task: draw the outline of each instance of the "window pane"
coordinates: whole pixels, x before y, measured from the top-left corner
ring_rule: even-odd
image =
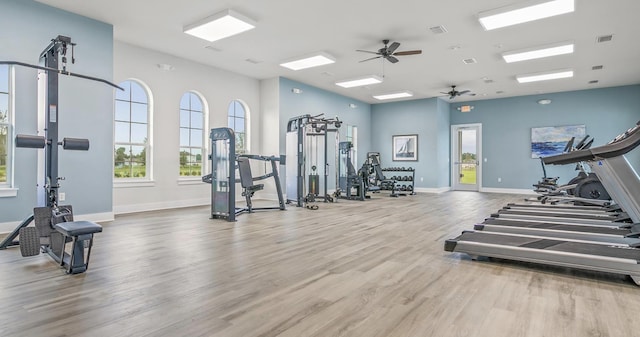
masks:
[[[182,97],[180,103],[180,109],[183,109],[188,110],[190,107],[190,102],[189,104],[190,97],[189,93],[185,93]]]
[[[234,106],[234,102],[231,102],[228,107],[228,116],[233,117],[231,116],[235,116]]]
[[[126,145],[116,144],[114,148],[114,178],[122,178],[129,177],[130,175],[129,159],[130,147]]]
[[[184,110],[180,110],[180,127],[187,127],[187,129],[190,125],[189,121],[190,117],[190,115],[189,111]]]
[[[140,84],[130,81],[131,85],[131,101],[133,102],[144,103],[148,103],[148,100],[146,92]]]
[[[192,148],[191,151],[192,158],[192,162],[199,164],[202,162],[202,149],[200,148]]]
[[[236,118],[235,121],[235,126],[234,131],[239,132],[245,132],[244,119],[245,118]]]
[[[200,146],[201,143],[202,145],[202,140],[203,134],[202,130],[195,129],[191,129],[191,140],[190,145],[193,146]]]
[[[0,126],[0,183],[7,183],[7,178],[8,150],[8,126]]]
[[[238,133],[234,134],[236,135],[236,152],[239,153],[244,153],[245,145],[244,146],[245,140],[245,134],[243,133]]]
[[[234,101],[235,117],[240,117],[244,118],[244,108],[240,102],[238,101]]]
[[[144,146],[131,146],[131,157],[132,155],[131,167],[132,177],[136,178],[145,177],[146,175],[146,151]]]
[[[192,110],[191,115],[191,128],[202,129],[203,127],[203,113],[199,112],[193,112]]]
[[[126,81],[121,83],[118,85],[124,89],[124,91],[117,89],[116,90],[116,99],[118,100],[122,100],[129,101],[130,99],[130,81]]]
[[[235,124],[234,122],[235,118],[231,117],[228,117],[228,127],[232,129],[236,129],[234,128]]]
[[[145,163],[146,161],[146,154],[145,147],[143,146],[131,146],[131,161],[134,162],[141,163]]]
[[[189,135],[189,129],[187,128],[180,128],[180,146],[190,146]]]
[[[131,103],[131,120],[132,122],[143,123],[147,123],[147,113],[148,105],[146,104],[135,103]]]
[[[130,140],[129,134],[130,135],[129,123],[123,122],[115,122],[115,142],[128,143]]]
[[[8,101],[8,94],[6,94],[0,93],[0,122],[4,122],[4,123],[8,122],[8,106],[9,108]]]
[[[126,101],[122,101],[116,100],[115,103],[115,120],[118,121],[130,121],[130,103]]]
[[[179,156],[180,164],[180,176],[186,176],[190,175],[190,170],[188,164],[189,164],[189,160],[190,152],[188,148],[180,148],[180,158]]]
[[[146,141],[147,135],[147,124],[141,124],[131,123],[131,143],[138,143],[138,144],[147,142]]]
[[[194,111],[202,112],[203,110],[202,102],[198,96],[198,95],[191,93],[191,110]]]

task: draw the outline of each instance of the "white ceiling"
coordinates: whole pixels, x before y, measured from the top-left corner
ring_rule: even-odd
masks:
[[[484,31],[477,20],[477,13],[514,3],[522,0],[481,0],[438,1],[326,0],[319,1],[265,0],[208,1],[204,0],[159,1],[155,0],[121,0],[99,1],[37,0],[40,2],[114,25],[114,39],[260,79],[282,76],[370,103],[379,102],[370,95],[392,91],[411,90],[417,99],[438,96],[454,83],[461,90],[470,90],[478,95],[457,97],[454,101],[485,99],[635,84],[640,84],[640,44],[638,37],[640,30],[640,0],[576,0],[576,12],[492,31]],[[257,28],[242,34],[211,43],[182,33],[183,26],[230,7],[255,20]],[[377,50],[382,46],[381,39],[401,42],[400,50],[423,49],[423,55],[401,56],[398,64],[384,63],[384,83],[367,87],[345,89],[334,85],[335,81],[371,74],[382,75],[383,67],[381,60],[358,63],[371,55],[354,51],[358,49]],[[506,64],[499,55],[503,52],[553,43],[572,40],[576,45],[574,54],[517,63]],[[278,66],[282,61],[316,51],[324,51],[338,58],[335,64],[298,71],[294,71]],[[574,78],[525,84],[517,84],[515,75],[571,68],[576,72]],[[439,35],[433,34],[428,28],[443,25],[449,32]],[[613,34],[613,41],[596,44],[597,36]],[[462,59],[476,58],[477,64],[463,64]],[[604,65],[603,70],[591,70],[595,65]],[[260,61],[256,65],[246,59]],[[598,80],[598,84],[588,84],[593,80]],[[210,45],[214,50],[204,48]]]

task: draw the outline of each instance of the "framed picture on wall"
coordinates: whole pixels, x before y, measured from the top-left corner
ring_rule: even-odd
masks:
[[[392,136],[392,155],[393,153],[392,161],[418,161],[418,137],[417,133],[412,135],[396,135]]]
[[[575,136],[574,145],[581,141],[585,137],[586,131],[585,125],[572,125],[568,126],[540,127],[531,129],[531,157],[534,158],[545,157],[563,153],[566,146],[573,136],[574,138]]]

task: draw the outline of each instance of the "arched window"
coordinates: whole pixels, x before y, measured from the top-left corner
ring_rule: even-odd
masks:
[[[12,121],[10,107],[10,85],[9,66],[5,65],[0,65],[0,188],[7,188],[11,187],[11,167],[12,169],[11,160],[11,147]]]
[[[234,130],[236,137],[236,153],[239,154],[247,153],[248,149],[247,124],[247,110],[245,106],[242,102],[238,100],[234,100],[229,104],[228,111],[228,127]]]
[[[203,101],[195,92],[187,92],[182,97],[180,103],[180,151],[179,155],[180,167],[180,177],[193,176],[201,176],[203,173],[203,161],[202,161],[204,145],[204,118],[205,114]]]
[[[147,89],[138,81],[128,80],[119,84],[125,91],[116,90],[115,106],[114,141],[114,177],[118,179],[129,178],[150,180],[151,165],[150,160],[150,116],[151,116],[149,95]]]

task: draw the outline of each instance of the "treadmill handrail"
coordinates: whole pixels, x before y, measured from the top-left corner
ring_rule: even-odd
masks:
[[[640,120],[634,127],[626,131],[625,134],[619,136],[612,142],[608,144],[589,149],[579,150],[552,156],[546,157],[542,159],[545,164],[561,165],[575,163],[583,161],[592,161],[621,156],[631,151],[640,145]]]

